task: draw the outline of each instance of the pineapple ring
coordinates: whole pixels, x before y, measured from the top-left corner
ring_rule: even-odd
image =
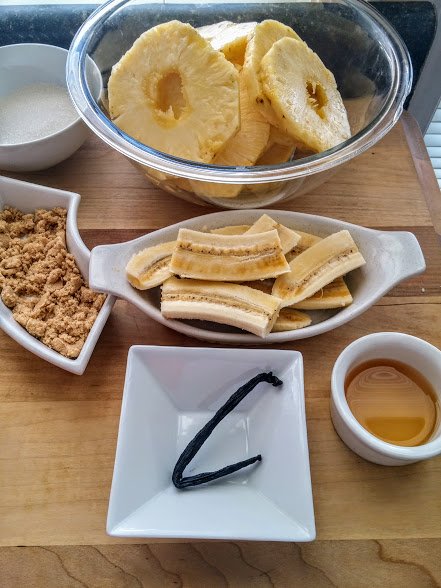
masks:
[[[277,119],[271,107],[271,102],[266,96],[263,90],[259,75],[261,63],[262,59],[271,48],[275,42],[285,37],[289,37],[302,41],[295,31],[291,28],[275,20],[264,20],[254,28],[254,33],[249,40],[246,49],[243,69],[246,77],[246,81],[250,98],[258,107],[264,116],[272,125],[277,126]]]
[[[239,75],[240,101],[240,130],[226,143],[224,147],[214,158],[211,163],[220,166],[253,166],[264,150],[269,140],[270,126],[262,116],[254,103],[250,101],[242,69]],[[196,194],[208,197],[233,198],[239,194],[243,186],[239,184],[222,184],[189,180]]]
[[[262,60],[260,73],[263,89],[277,117],[277,127],[308,149],[317,152],[325,151],[346,140],[351,136],[347,114],[333,75],[325,66],[318,56],[304,43],[291,38],[284,38],[275,43]]]
[[[284,133],[274,126],[271,126],[270,131],[269,142],[271,145],[276,144],[286,147],[291,148],[291,152],[296,148],[296,143],[290,136]]]
[[[203,26],[197,29],[200,35],[209,41],[213,48],[223,52],[228,61],[243,67],[244,62],[245,52],[250,35],[252,34],[257,24],[256,22],[235,23],[228,21],[223,21],[215,24]]]
[[[199,162],[210,162],[214,156],[239,129],[239,98],[238,73],[234,65],[227,61],[222,53],[217,51],[190,25],[175,20],[157,26],[142,34],[128,51],[113,68],[108,85],[109,107],[111,117],[116,125],[130,136],[143,143],[168,154]]]

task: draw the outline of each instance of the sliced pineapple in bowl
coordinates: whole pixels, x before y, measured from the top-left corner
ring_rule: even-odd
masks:
[[[333,75],[325,66],[317,54],[312,51],[305,43],[291,38],[285,37],[275,43],[262,59],[260,69],[260,78],[263,90],[276,116],[276,126],[298,143],[315,152],[325,151],[343,142],[351,136],[347,114]]]
[[[278,126],[278,120],[271,106],[271,102],[267,97],[264,92],[260,78],[260,70],[262,59],[271,48],[275,42],[286,37],[301,40],[297,34],[292,28],[274,20],[264,20],[255,27],[246,47],[244,63],[243,67],[249,94],[251,100],[255,102],[265,118],[272,124]]]
[[[141,35],[113,68],[108,85],[109,110],[113,122],[126,133],[141,142],[162,152],[197,162],[210,162],[216,154],[240,128],[238,72],[234,66],[190,25],[174,20],[152,28]]]
[[[85,121],[98,137],[123,156],[144,166],[143,171],[163,188],[179,197],[206,205],[236,209],[274,205],[315,190],[335,170],[367,150],[389,131],[398,119],[411,84],[411,65],[406,48],[387,21],[361,0],[340,0],[336,2],[293,2],[289,5],[277,3],[217,3],[181,4],[163,2],[160,6],[135,0],[117,0],[103,4],[81,27],[71,45],[67,63],[67,79],[72,100]],[[198,111],[206,91],[211,94],[216,81],[210,73],[203,72],[199,95],[194,98],[193,125],[188,125],[179,135],[180,149],[166,153],[166,140],[161,144],[153,143],[149,135],[157,135],[158,124],[136,141],[138,126],[147,131],[141,107],[137,110],[132,133],[117,128],[117,117],[108,117],[92,94],[92,84],[87,78],[86,64],[90,58],[96,61],[105,90],[110,70],[143,31],[176,17],[195,26],[215,24],[195,31],[199,36],[194,45],[217,52],[217,58],[242,67],[249,75],[249,86],[263,102],[263,106],[256,104],[274,127],[279,119],[261,83],[261,63],[275,43],[286,37],[296,40],[299,36],[313,48],[334,74],[345,102],[363,100],[361,112],[356,108],[352,138],[321,154],[314,153],[300,161],[276,162],[288,156],[280,152],[267,154],[271,163],[255,166],[217,166],[212,164],[213,158],[236,133],[239,117],[237,95],[233,127],[213,149],[205,133],[206,128],[212,128],[212,119],[223,119],[223,101],[211,100],[213,118],[206,116],[203,122]],[[162,111],[176,113],[180,125],[183,121],[179,115],[188,105],[181,73],[173,69],[176,65],[199,70],[199,60],[193,57],[184,63],[176,53],[182,47],[173,34],[139,55],[157,59],[160,68],[174,60],[172,71],[164,71],[162,86]],[[219,198],[195,194],[189,182],[196,181],[229,186],[237,184],[245,186],[235,198]],[[320,89],[310,83],[310,102],[320,102]],[[305,145],[296,146],[295,161],[306,152]],[[200,131],[202,155],[197,144],[193,126]],[[283,22],[263,22],[263,19],[277,19]],[[128,78],[127,83],[136,83],[136,77]],[[137,99],[141,102],[142,92],[138,90]],[[131,94],[122,91],[122,99]]]
[[[227,60],[240,67],[244,65],[245,52],[248,41],[258,22],[235,23],[228,21],[223,21],[218,23],[197,28],[200,35],[209,41],[213,48],[222,52],[225,56]]]
[[[259,22],[236,23],[225,21],[195,29],[190,25],[175,21],[158,25],[142,34],[113,68],[108,84],[109,112],[115,124],[137,140],[159,151],[198,163],[208,163],[214,166],[240,168],[277,165],[292,160],[295,148],[317,150],[313,128],[308,136],[308,125],[295,126],[297,111],[287,111],[285,103],[297,105],[303,98],[309,108],[321,117],[320,92],[326,76],[332,76],[321,63],[321,70],[310,55],[319,59],[290,27],[272,19]],[[264,196],[266,205],[278,199],[285,190],[285,184],[267,182],[248,185],[240,183],[210,182],[183,178],[155,169],[145,168],[146,175],[157,185],[191,201],[199,197],[206,202],[223,205],[223,199],[235,199],[241,207],[253,206],[255,200]],[[296,63],[300,61],[304,67],[296,77],[291,68],[283,69],[287,61]],[[297,45],[305,49],[303,54],[295,60],[292,49]],[[279,46],[287,47],[288,55],[280,56]],[[340,105],[327,105],[327,113],[338,109]],[[331,103],[334,97],[330,91],[325,100]],[[312,74],[321,79],[318,84]]]
[[[255,103],[250,100],[243,70],[239,73],[240,101],[240,130],[227,142],[222,150],[216,154],[211,163],[221,166],[250,166],[254,165],[265,149],[269,139],[270,125],[262,116]],[[236,197],[242,189],[242,184],[220,184],[207,182],[191,181],[190,183],[195,193],[207,197],[230,198]]]

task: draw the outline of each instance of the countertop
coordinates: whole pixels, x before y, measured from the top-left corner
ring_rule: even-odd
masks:
[[[0,447],[0,479],[2,483],[0,502],[0,565],[5,586],[203,586],[326,586],[441,586],[441,458],[394,469],[370,464],[351,452],[339,439],[332,426],[329,413],[330,374],[337,355],[352,340],[372,331],[397,330],[416,335],[441,348],[441,197],[419,129],[410,115],[404,115],[395,128],[377,145],[342,168],[333,178],[315,192],[282,205],[285,209],[325,215],[371,227],[413,231],[421,243],[427,262],[427,272],[399,285],[372,308],[348,324],[321,336],[280,346],[301,351],[304,357],[308,436],[318,541],[308,544],[232,542],[163,544],[113,539],[105,535],[105,523],[114,456],[127,351],[132,344],[200,346],[204,345],[155,323],[127,303],[118,300],[83,377],[74,376],[48,364],[21,348],[18,344],[0,332]],[[80,233],[88,246],[126,240],[172,223],[212,211],[180,200],[151,186],[129,162],[92,136],[71,159],[45,172],[15,175],[21,179],[78,192],[82,195],[78,218]]]

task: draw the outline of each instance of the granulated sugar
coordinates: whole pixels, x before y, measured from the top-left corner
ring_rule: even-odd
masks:
[[[28,85],[13,93],[0,98],[0,144],[17,144],[40,139],[63,129],[72,123],[78,116],[64,87],[53,84],[41,83]]]

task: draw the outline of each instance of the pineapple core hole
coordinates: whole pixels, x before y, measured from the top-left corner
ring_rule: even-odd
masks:
[[[159,80],[157,88],[157,105],[159,109],[165,113],[172,111],[175,119],[179,119],[186,105],[186,101],[183,92],[181,75],[176,72],[169,72]]]
[[[308,81],[306,87],[308,98],[307,98],[310,105],[320,118],[324,119],[325,117],[324,108],[328,102],[326,93],[323,87],[319,84],[314,83]]]

